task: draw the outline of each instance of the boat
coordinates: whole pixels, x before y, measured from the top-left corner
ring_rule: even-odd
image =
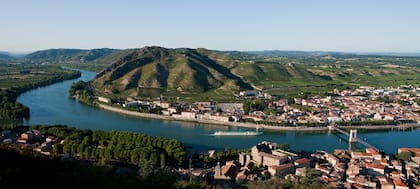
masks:
[[[262,132],[258,131],[217,131],[215,132],[214,132],[213,136],[255,136],[263,134]]]

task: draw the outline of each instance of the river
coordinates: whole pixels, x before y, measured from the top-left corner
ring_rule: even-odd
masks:
[[[281,143],[288,143],[293,150],[324,150],[332,152],[335,148],[344,149],[348,149],[348,144],[347,139],[344,135],[334,132],[330,133],[325,131],[321,132],[298,132],[294,131],[272,132],[264,131],[264,134],[259,136],[221,136],[217,137],[209,135],[216,131],[221,130],[226,130],[236,131],[241,129],[237,128],[186,122],[155,120],[126,116],[110,112],[82,104],[75,100],[69,98],[68,91],[71,84],[79,80],[87,81],[93,78],[97,73],[81,70],[82,75],[79,79],[70,80],[31,90],[19,96],[18,101],[29,107],[31,118],[24,123],[28,125],[43,124],[63,124],[83,129],[100,130],[110,131],[114,130],[127,131],[146,134],[154,136],[160,136],[179,140],[187,146],[200,150],[215,149],[238,148],[248,148],[262,141],[267,141]],[[388,153],[395,153],[398,147],[420,147],[420,129],[416,129],[411,131],[367,131],[369,132],[358,131],[358,136],[378,148]]]

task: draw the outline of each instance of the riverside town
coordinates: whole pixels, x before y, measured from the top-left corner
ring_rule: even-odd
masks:
[[[213,0],[152,1],[148,0],[104,1],[97,0],[22,1],[2,0],[0,9],[0,189],[29,188],[56,189],[309,189],[420,189],[420,0],[389,1],[373,0],[336,1],[290,0],[239,1]]]
[[[316,96],[304,98],[276,99],[275,101],[270,94],[259,91],[241,91],[237,98],[242,102],[230,103],[204,102],[195,102],[191,104],[164,101],[164,98],[152,99],[136,99],[128,98],[124,101],[113,100],[103,97],[98,97],[99,106],[102,108],[127,114],[147,117],[191,121],[200,121],[207,123],[253,128],[274,129],[272,130],[294,127],[298,130],[308,127],[325,127],[329,125],[344,126],[374,126],[372,128],[384,128],[378,126],[401,126],[408,125],[418,127],[420,122],[420,87],[409,85],[402,85],[396,88],[388,87],[384,89],[376,89],[372,87],[362,86],[354,90],[337,90],[331,91],[327,97]],[[114,108],[118,106],[123,109],[136,111],[141,113],[136,114]],[[163,116],[154,116],[143,113],[154,113]]]

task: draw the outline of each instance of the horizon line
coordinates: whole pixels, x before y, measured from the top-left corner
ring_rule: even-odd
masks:
[[[177,49],[186,48],[197,49],[201,48],[216,51],[228,51],[251,52],[262,52],[267,51],[265,52],[273,51],[288,52],[286,51],[295,52],[309,52],[307,53],[316,52],[325,52],[334,53],[357,54],[416,54],[420,55],[420,50],[410,50],[404,51],[394,50],[380,51],[376,50],[370,51],[338,50],[317,50],[313,49],[309,50],[307,49],[303,50],[291,49],[260,49],[250,50],[222,49],[215,49],[203,47],[193,47],[195,48],[187,47],[166,47],[158,45],[144,45],[146,46],[131,48],[118,48],[106,47],[84,48],[65,47],[51,48],[46,48],[35,50],[10,51],[8,50],[0,50],[0,52],[3,52],[11,54],[28,54],[33,53],[38,51],[42,51],[56,49],[75,49],[82,50],[105,49],[112,49],[119,50],[134,49],[138,49],[146,47],[160,47],[170,49]]]

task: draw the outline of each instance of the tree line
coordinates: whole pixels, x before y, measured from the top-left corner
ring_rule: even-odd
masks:
[[[54,155],[63,154],[69,154],[73,157],[84,159],[88,159],[100,161],[104,160],[109,161],[117,161],[134,164],[140,167],[148,166],[148,172],[155,167],[159,167],[163,168],[167,166],[174,166],[176,167],[185,165],[186,154],[185,149],[182,143],[174,139],[168,139],[161,137],[155,137],[142,134],[118,131],[113,131],[109,132],[101,131],[82,130],[71,127],[63,126],[34,126],[33,128],[38,130],[42,133],[48,135],[53,135],[58,137],[64,139],[64,144],[55,144],[53,152]]]

